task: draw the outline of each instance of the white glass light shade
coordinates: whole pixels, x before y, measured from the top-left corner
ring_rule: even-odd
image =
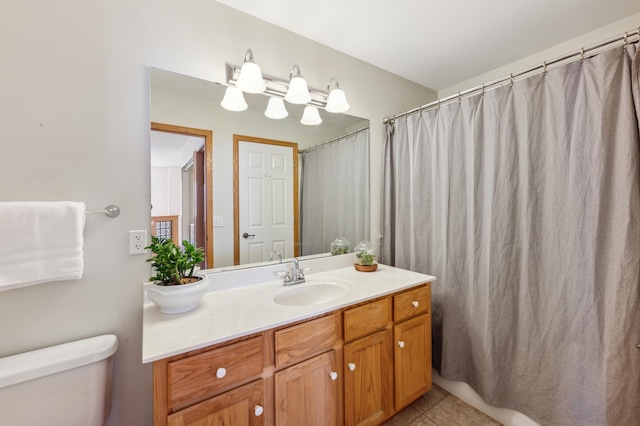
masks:
[[[265,111],[265,116],[271,119],[282,119],[288,116],[288,112],[285,107],[284,103],[282,99],[278,97],[270,97],[267,108]]]
[[[255,62],[245,62],[242,66],[241,71],[235,86],[244,92],[251,93],[262,93],[267,89],[263,79],[260,67]]]
[[[242,91],[236,87],[228,86],[221,104],[222,107],[230,111],[235,111],[237,112],[246,110],[248,106],[244,99]]]
[[[333,113],[342,113],[347,111],[350,107],[347,102],[345,94],[343,90],[339,88],[335,88],[330,92],[329,96],[326,107],[325,106],[326,111]]]
[[[306,106],[304,110],[302,120],[301,118],[301,123],[305,125],[317,125],[322,123],[322,120],[320,116],[317,108],[313,106]]]
[[[305,104],[311,101],[311,96],[310,96],[306,80],[301,76],[297,76],[290,79],[289,87],[285,98],[288,102],[296,104]]]

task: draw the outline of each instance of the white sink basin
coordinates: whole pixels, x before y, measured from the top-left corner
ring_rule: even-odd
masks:
[[[337,299],[346,295],[353,289],[353,283],[347,280],[331,278],[319,278],[307,279],[307,282],[293,285],[275,295],[273,299],[275,303],[287,306],[304,306],[322,304]]]

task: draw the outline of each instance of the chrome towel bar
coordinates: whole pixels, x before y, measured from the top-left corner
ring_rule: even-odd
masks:
[[[109,205],[104,208],[105,209],[99,210],[86,210],[85,212],[86,214],[101,213],[105,214],[108,217],[113,218],[117,217],[120,213],[120,208],[117,206],[113,205]]]

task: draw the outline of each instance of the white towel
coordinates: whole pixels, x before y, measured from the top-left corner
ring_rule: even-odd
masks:
[[[76,202],[0,202],[0,291],[52,281],[80,279],[83,273],[83,235],[85,216],[85,204]]]

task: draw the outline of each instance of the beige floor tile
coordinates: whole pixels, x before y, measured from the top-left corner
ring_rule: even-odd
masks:
[[[478,410],[452,395],[448,395],[437,403],[430,409],[424,415],[437,424],[441,426],[493,426],[501,424]]]
[[[408,426],[439,426],[423,414],[419,416],[406,425]]]
[[[431,408],[437,403],[450,394],[440,387],[434,384],[431,390],[426,393],[421,397],[410,405],[415,408],[420,412],[424,413]]]
[[[410,405],[398,413],[382,425],[387,426],[405,426],[409,425],[411,421],[412,421],[416,418],[421,415],[421,412],[414,408]]]

